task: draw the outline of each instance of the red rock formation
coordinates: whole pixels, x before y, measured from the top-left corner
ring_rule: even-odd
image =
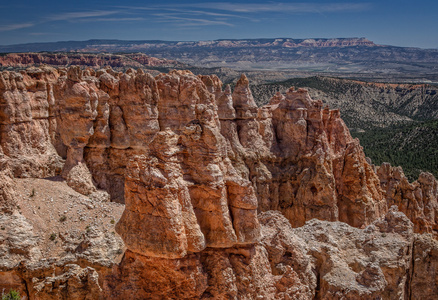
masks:
[[[156,58],[148,56],[142,53],[136,53],[119,55],[111,54],[95,54],[61,53],[57,54],[51,53],[12,53],[0,56],[0,67],[11,67],[18,68],[29,67],[37,65],[41,65],[60,66],[64,67],[76,65],[92,67],[97,68],[106,66],[110,66],[114,68],[125,67],[133,67],[137,68],[142,67],[151,67],[166,66],[179,65],[177,61]]]
[[[125,199],[127,207],[118,226],[118,230],[132,251],[150,256],[167,257],[183,257],[188,252],[199,252],[206,247],[230,247],[236,244],[252,243],[258,240],[259,228],[256,211],[257,203],[253,188],[248,181],[238,177],[229,161],[224,145],[225,141],[218,128],[217,108],[212,94],[208,93],[200,79],[187,72],[176,72],[156,78],[161,99],[168,99],[158,104],[158,109],[166,118],[159,118],[161,128],[167,129],[157,133],[150,144],[149,157],[135,157],[132,166],[128,167],[128,176],[125,186]],[[138,228],[138,232],[131,229],[133,223],[141,223],[148,228],[154,227],[154,231]]]
[[[55,142],[56,125],[54,108],[53,85],[60,75],[55,70],[48,67],[41,69],[31,69],[25,73],[3,72],[0,76],[0,129],[2,153],[4,154],[5,162],[11,169],[14,176],[21,177],[44,177],[56,175],[62,166],[62,159],[56,154],[55,145],[60,142]]]
[[[292,40],[286,39],[282,45],[284,47],[292,48],[299,47],[341,47],[364,46],[375,46],[377,45],[365,38],[351,38],[349,39],[330,39],[326,40],[316,39],[318,40],[312,39],[308,39],[298,42]]]
[[[385,196],[389,205],[395,205],[410,218],[414,225],[415,232],[424,233],[431,233],[436,237],[438,234],[438,183],[431,173],[421,173],[417,181],[410,183],[403,173],[401,167],[391,167],[387,162],[377,168],[377,173],[380,179],[381,185],[385,192]]]
[[[160,161],[175,160],[180,179],[163,177],[179,183],[180,189],[189,191],[190,203],[205,236],[207,245],[223,247],[256,240],[258,235],[255,210],[263,211],[273,209],[282,211],[295,227],[314,217],[332,221],[341,220],[358,227],[367,225],[386,212],[386,207],[377,178],[366,161],[358,142],[353,140],[337,112],[323,109],[321,102],[312,100],[305,90],[289,91],[285,97],[278,95],[265,107],[257,108],[245,76],[239,80],[232,94],[227,87],[223,92],[220,80],[214,76],[197,77],[185,70],[159,75],[155,79],[141,71],[129,70],[123,74],[107,69],[96,72],[90,69],[83,71],[77,67],[71,67],[65,74],[48,68],[45,75],[26,75],[28,87],[40,81],[44,93],[35,98],[35,93],[19,85],[22,76],[15,73],[4,73],[3,101],[11,110],[4,109],[2,122],[11,126],[21,126],[42,120],[50,125],[38,137],[39,147],[31,143],[20,145],[25,138],[5,139],[3,151],[12,162],[15,154],[23,159],[29,156],[9,148],[14,147],[49,156],[51,160],[61,159],[55,152],[66,159],[62,174],[75,189],[85,194],[94,193],[95,187],[107,190],[116,201],[124,201],[125,194],[130,200],[131,180],[125,181],[127,161],[143,155],[148,161],[155,157]],[[147,186],[153,182],[145,178],[133,180]],[[41,105],[30,106],[29,96],[38,100]],[[2,130],[2,134],[15,134],[15,130]],[[171,149],[159,149],[172,141]],[[13,170],[18,177],[20,166],[16,165]],[[223,218],[219,225],[209,222]],[[158,167],[165,174],[176,174]],[[205,204],[203,198],[216,199]],[[52,167],[50,175],[60,171]],[[166,151],[174,154],[161,158]],[[14,110],[19,104],[24,108]],[[89,169],[94,179],[87,175]],[[37,165],[32,170],[40,170]]]
[[[311,99],[305,90],[289,90],[285,98],[280,95],[275,95],[270,104],[259,109],[255,105],[246,78],[242,77],[237,84],[233,96],[234,107],[236,111],[236,119],[221,119],[222,133],[229,141],[232,162],[243,176],[250,178],[256,188],[259,204],[259,210],[281,210],[294,226],[302,226],[305,221],[315,217],[326,220],[341,220],[358,227],[366,225],[386,212],[386,204],[380,190],[378,179],[367,162],[358,141],[353,140],[337,111],[322,110],[322,103]]]
[[[412,186],[388,166],[379,168],[378,176],[366,160],[358,141],[351,137],[337,110],[322,109],[322,101],[313,101],[305,90],[289,90],[286,95],[276,95],[267,106],[257,108],[246,78],[243,74],[232,93],[228,85],[224,90],[217,76],[196,76],[188,71],[175,71],[154,77],[140,70],[121,73],[108,69],[95,71],[72,67],[65,71],[46,68],[20,73],[2,72],[0,78],[0,163],[2,167],[0,189],[1,218],[9,229],[0,233],[4,253],[13,253],[14,262],[0,255],[0,278],[9,278],[13,287],[26,280],[30,297],[51,298],[65,293],[82,297],[88,295],[118,299],[129,298],[271,298],[358,297],[373,298],[394,293],[403,298],[411,283],[409,272],[414,272],[417,286],[422,285],[421,271],[433,262],[423,264],[417,274],[411,261],[414,239],[410,221],[394,209],[387,211],[387,203],[398,205],[414,223],[416,232],[432,232],[437,224],[435,219],[437,186],[435,179],[426,174]],[[96,188],[106,190],[114,201],[125,203],[125,210],[116,228],[126,244],[127,251],[120,264],[97,261],[87,256],[76,258],[74,265],[49,275],[50,264],[36,267],[29,272],[15,270],[19,260],[39,260],[41,255],[30,225],[17,215],[10,177],[44,177],[62,174],[70,186],[82,194],[95,195]],[[17,242],[9,233],[17,231],[29,241],[25,244]],[[336,254],[341,248],[344,253],[355,253],[345,259]],[[52,290],[46,286],[57,282],[61,286]],[[343,221],[354,227],[327,222]],[[422,243],[427,251],[434,251],[432,246]],[[382,250],[377,258],[373,256],[377,248]],[[348,233],[352,240],[345,241],[344,233]],[[63,290],[70,284],[78,289]],[[379,243],[376,249],[373,241],[377,236]],[[344,281],[351,283],[343,290]]]

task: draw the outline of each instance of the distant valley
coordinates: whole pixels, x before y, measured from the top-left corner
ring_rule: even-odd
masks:
[[[310,72],[314,74],[361,78],[369,80],[380,80],[396,82],[438,82],[438,49],[423,49],[378,45],[364,38],[314,39],[303,39],[278,38],[270,39],[221,40],[192,42],[178,41],[137,41],[103,40],[75,41],[48,43],[38,43],[4,46],[0,46],[0,52],[39,52],[43,51],[68,52],[73,51],[78,52],[95,53],[99,52],[122,53],[142,52],[155,57],[176,60],[189,65],[207,67],[226,67],[241,70],[270,70],[283,71]]]
[[[314,99],[320,99],[330,107],[340,109],[343,118],[351,130],[358,131],[366,129],[387,127],[393,125],[418,120],[438,119],[438,86],[422,84],[387,84],[318,76],[302,78],[294,78],[284,81],[251,85],[253,94],[259,105],[265,105],[276,92],[286,92],[289,87],[293,86],[297,88],[307,88]]]

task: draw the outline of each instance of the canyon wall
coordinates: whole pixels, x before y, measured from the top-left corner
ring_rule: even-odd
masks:
[[[229,86],[223,87],[217,76],[196,76],[188,71],[174,71],[154,77],[143,71],[130,69],[125,73],[115,72],[110,68],[96,70],[73,67],[63,70],[44,67],[20,72],[2,72],[0,78],[0,161],[2,178],[0,200],[5,218],[19,215],[20,208],[14,203],[13,178],[46,178],[60,175],[72,189],[93,199],[107,192],[112,202],[123,203],[126,207],[115,228],[127,248],[121,261],[103,264],[82,256],[74,260],[75,266],[66,267],[54,277],[47,276],[48,271],[30,272],[13,264],[3,264],[0,274],[12,282],[26,282],[27,296],[32,299],[49,299],[90,289],[89,297],[136,298],[230,298],[255,299],[257,295],[264,298],[297,299],[352,297],[374,298],[378,295],[407,298],[419,292],[410,287],[424,285],[422,264],[436,264],[436,243],[413,233],[436,233],[437,183],[431,174],[423,174],[417,182],[411,184],[396,170],[387,165],[377,169],[367,162],[358,140],[352,138],[338,111],[324,108],[321,101],[311,99],[306,90],[290,88],[285,95],[279,93],[272,98],[269,104],[258,108],[252,96],[247,79],[243,74],[232,92]],[[434,258],[414,265],[411,261],[416,254],[418,240]],[[57,280],[64,283],[63,287],[47,289],[41,286]],[[343,234],[349,235],[354,242],[348,243],[340,239]],[[345,255],[333,256],[336,248],[345,251]],[[346,254],[355,252],[362,253],[356,260]],[[344,290],[343,281],[349,281],[353,286]],[[320,243],[328,243],[335,247],[331,251]],[[375,247],[383,249],[381,254],[372,253]],[[333,272],[346,275],[342,281]],[[74,291],[68,291],[69,286],[81,286]],[[83,287],[74,282],[81,277]],[[23,265],[30,259],[23,254]],[[372,256],[375,264],[366,263]]]

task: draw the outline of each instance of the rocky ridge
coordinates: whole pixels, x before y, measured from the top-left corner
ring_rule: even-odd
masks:
[[[100,68],[105,66],[109,66],[113,68],[127,68],[164,67],[177,67],[183,65],[173,60],[161,59],[149,56],[142,53],[112,54],[106,54],[102,53],[98,54],[84,53],[27,53],[11,53],[0,56],[0,67],[24,68],[41,65],[58,66],[67,67],[73,65],[77,65],[89,67]]]
[[[242,47],[252,47],[256,48],[263,47],[338,47],[365,46],[378,46],[365,38],[308,39],[276,38],[274,39],[255,39],[233,40],[188,41],[147,41],[133,41],[111,40],[92,40],[81,42],[62,42],[48,43],[28,44],[26,48],[33,47],[38,51],[65,51],[78,50],[92,52],[101,52],[105,51],[112,52],[129,52],[155,48],[162,48],[166,47],[177,48],[183,46],[208,48],[215,47],[225,47],[229,48]],[[24,45],[0,46],[0,52],[20,52]]]
[[[19,264],[10,264],[10,256],[4,256],[0,273],[7,287],[20,287],[32,299],[47,299],[68,297],[155,298],[184,298],[299,299],[353,297],[372,299],[379,295],[390,298],[410,298],[417,293],[434,293],[436,276],[425,280],[423,271],[436,263],[436,242],[413,232],[436,234],[437,184],[432,175],[425,174],[412,186],[402,181],[402,176],[384,166],[377,169],[368,163],[358,142],[352,138],[337,110],[330,110],[311,98],[306,90],[290,88],[286,94],[276,94],[268,104],[258,109],[251,92],[248,79],[243,75],[232,90],[228,85],[225,89],[217,76],[194,76],[190,71],[175,71],[154,77],[140,69],[119,73],[109,68],[96,70],[73,67],[62,70],[44,67],[20,72],[2,72],[0,78],[0,134],[2,176],[1,197],[2,218],[20,219],[25,224],[13,187],[16,178],[44,178],[61,174],[65,184],[94,201],[106,193],[113,202],[125,203],[125,209],[115,228],[126,246],[112,246],[108,249],[127,249],[120,263],[104,251],[111,263],[93,260],[92,253],[64,262],[59,256],[44,266],[32,266],[41,248],[36,236],[26,238],[30,244],[3,243]],[[360,253],[355,260],[337,252]],[[11,239],[12,231],[5,229],[4,240]],[[374,241],[382,249],[380,255],[374,252]],[[32,236],[32,226],[24,225],[24,230]],[[411,288],[428,284],[428,291]],[[352,237],[350,242],[341,240],[344,233]],[[57,273],[49,276],[49,270],[56,265]],[[414,200],[416,204],[414,213],[410,205]],[[421,259],[427,252],[430,260]],[[334,274],[346,274],[344,279]]]
[[[342,112],[344,121],[350,129],[366,130],[371,128],[382,127],[410,122],[414,120],[438,119],[438,95],[436,86],[424,84],[396,84],[369,82],[347,79],[314,76],[306,78],[295,78],[280,82],[257,84],[251,85],[251,90],[261,106],[267,104],[273,95],[278,92],[284,93],[292,85],[308,89],[310,94],[313,98],[320,99],[331,108],[337,108]]]
[[[142,52],[155,57],[176,60],[183,63],[204,68],[224,67],[248,71],[291,71],[296,74],[304,71],[314,74],[337,76],[348,76],[356,78],[372,78],[386,81],[421,82],[425,80],[438,81],[436,73],[438,50],[377,45],[364,38],[311,39],[272,38],[265,39],[216,40],[211,41],[169,41],[145,40],[141,41],[103,40],[74,41],[0,46],[0,52],[6,53],[17,52],[39,52],[43,51],[99,53],[103,52],[118,53]],[[289,78],[296,75],[292,74]]]

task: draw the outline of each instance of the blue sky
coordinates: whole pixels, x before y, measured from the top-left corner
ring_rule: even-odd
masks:
[[[155,39],[166,40],[200,40],[280,37],[307,38],[365,37],[379,44],[428,48],[438,48],[438,0],[418,1],[393,0],[347,1],[336,1],[317,0],[308,2],[302,1],[224,1],[218,2],[173,0],[149,1],[116,1],[112,0],[100,1],[25,0],[5,3],[0,2],[0,46],[18,43],[102,39],[147,40]]]

